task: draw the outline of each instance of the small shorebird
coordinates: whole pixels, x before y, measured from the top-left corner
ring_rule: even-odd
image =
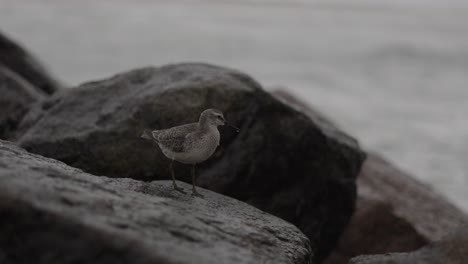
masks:
[[[215,152],[220,140],[220,134],[217,127],[221,125],[228,125],[239,131],[236,127],[226,122],[222,112],[216,109],[206,109],[201,114],[198,123],[191,123],[166,129],[153,131],[145,130],[141,136],[143,138],[153,140],[157,143],[165,156],[171,159],[170,168],[174,189],[180,192],[185,193],[183,189],[177,186],[175,179],[175,175],[173,165],[174,160],[184,164],[188,164],[192,165],[192,195],[202,197],[204,197],[196,191],[196,165],[206,160]]]

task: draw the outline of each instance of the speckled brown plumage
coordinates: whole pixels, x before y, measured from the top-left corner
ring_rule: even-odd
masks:
[[[195,165],[208,159],[215,151],[220,141],[220,135],[217,126],[226,124],[222,112],[216,109],[207,109],[201,113],[198,123],[191,123],[166,129],[153,131],[145,130],[142,135],[143,138],[154,140],[159,146],[164,155],[171,160],[171,173],[175,190],[182,191],[176,184],[172,164],[174,160],[185,164],[189,164],[193,165],[192,171],[193,185],[193,193],[199,196],[195,188]]]

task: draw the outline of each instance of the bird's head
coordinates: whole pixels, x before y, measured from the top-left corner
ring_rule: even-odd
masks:
[[[220,110],[214,109],[207,109],[202,112],[200,116],[200,121],[206,123],[210,125],[218,126],[226,124],[225,123],[225,119],[222,112]]]
[[[200,123],[205,123],[209,125],[214,126],[227,125],[232,127],[238,132],[240,132],[238,128],[228,123],[225,119],[223,114],[220,110],[211,108],[213,109],[208,109],[203,111],[200,116]]]

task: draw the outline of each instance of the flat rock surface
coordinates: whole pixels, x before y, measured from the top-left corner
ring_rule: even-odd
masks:
[[[311,252],[308,240],[296,227],[276,217],[270,215],[239,201],[202,189],[205,199],[181,194],[172,190],[170,181],[161,181],[148,183],[127,179],[115,179],[94,176],[68,166],[61,162],[29,153],[5,141],[0,141],[0,234],[0,263],[7,263],[205,263],[310,263]],[[182,182],[183,187],[190,187]]]
[[[22,133],[18,143],[29,151],[59,160],[93,174],[111,177],[127,177],[144,180],[170,179],[169,161],[153,143],[139,137],[144,129],[162,129],[197,121],[201,112],[208,108],[217,108],[224,112],[226,119],[240,128],[240,134],[228,127],[220,127],[221,144],[211,159],[199,166],[200,175],[198,181],[201,186],[246,202],[262,210],[282,218],[298,226],[310,238],[317,260],[322,259],[334,245],[349,219],[354,207],[355,195],[355,180],[365,156],[356,141],[326,121],[315,117],[311,118],[264,91],[258,83],[247,75],[236,70],[200,63],[186,63],[139,69],[117,75],[108,79],[87,83],[75,88],[56,94],[39,106],[43,111],[38,114],[28,115],[20,128]],[[191,182],[188,166],[176,166],[176,177],[181,180]]]

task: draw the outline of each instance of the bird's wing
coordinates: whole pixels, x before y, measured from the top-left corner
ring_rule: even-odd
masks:
[[[184,144],[187,135],[197,130],[197,123],[190,123],[192,124],[187,124],[163,130],[157,130],[152,132],[154,138],[156,138],[160,144],[174,152],[184,152]]]

